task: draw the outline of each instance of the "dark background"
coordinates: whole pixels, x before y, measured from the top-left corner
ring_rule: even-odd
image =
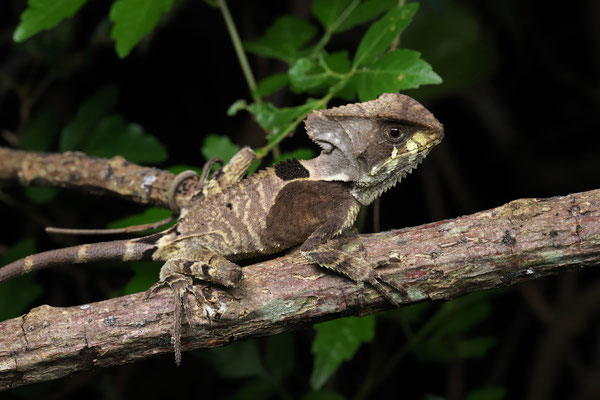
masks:
[[[518,198],[554,196],[600,188],[600,23],[600,3],[590,0],[553,5],[537,1],[425,1],[401,39],[401,46],[421,51],[445,83],[406,92],[423,102],[445,126],[446,137],[420,168],[381,200],[381,230],[400,228],[484,210]],[[18,132],[23,123],[22,104],[5,78],[37,87],[48,80],[30,114],[49,108],[63,124],[73,117],[80,103],[106,84],[116,84],[120,93],[117,110],[127,121],[136,122],[166,145],[170,157],[161,167],[177,164],[200,165],[204,162],[200,152],[204,135],[211,133],[227,134],[238,145],[262,146],[263,134],[246,113],[227,118],[225,111],[236,99],[250,97],[219,11],[200,1],[184,1],[126,59],[118,59],[108,34],[109,1],[95,1],[85,5],[74,18],[17,46],[11,39],[25,1],[0,2],[0,121],[1,131]],[[484,358],[427,364],[408,356],[371,394],[420,398],[428,394],[460,399],[473,388],[489,385],[506,388],[506,398],[600,398],[600,295],[583,296],[600,291],[600,274],[593,269],[561,275],[502,291],[491,296],[492,316],[476,326],[476,331],[497,337],[497,343]],[[169,355],[121,367],[93,372],[4,394],[7,398],[130,397],[156,398],[176,391],[185,396],[219,397],[232,394],[245,381],[220,378],[207,363],[185,353],[183,367],[176,369]],[[48,238],[42,232],[42,220],[61,226],[98,227],[142,208],[119,200],[65,192],[46,205],[31,204],[17,185],[3,185],[0,206],[0,252],[24,237],[34,238],[39,251],[71,244],[77,239]],[[43,294],[32,305],[68,306],[103,299],[126,283],[131,272],[121,267],[92,268],[81,271],[65,269],[40,272],[35,279],[43,284]],[[400,328],[381,318],[373,345],[365,345],[351,362],[344,364],[329,386],[346,397],[354,396],[372,354],[391,354],[406,341]],[[231,1],[229,5],[243,40],[256,39],[277,16],[289,13],[310,19],[310,1]],[[286,382],[287,393],[295,398],[307,393],[312,361],[310,350],[313,330],[309,327],[294,334],[295,372]],[[285,69],[280,62],[249,56],[257,80]],[[333,39],[327,49],[354,48],[365,30],[364,25]],[[315,148],[301,130],[281,144],[284,151],[299,146]],[[300,99],[288,93],[277,93],[271,100],[280,107],[300,104]],[[374,230],[370,210],[364,232]],[[544,312],[550,312],[551,320],[543,322]],[[0,137],[0,146],[10,145]]]

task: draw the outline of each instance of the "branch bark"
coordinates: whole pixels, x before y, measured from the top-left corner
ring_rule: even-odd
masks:
[[[331,244],[358,253],[361,244],[372,265],[382,265],[379,270],[382,276],[407,289],[403,304],[427,300],[445,300],[473,291],[499,287],[571,269],[577,269],[600,264],[600,189],[551,199],[520,199],[497,208],[459,218],[401,230],[334,240]],[[127,363],[172,350],[171,339],[174,306],[172,293],[166,288],[148,300],[140,293],[91,304],[64,308],[41,306],[20,317],[0,322],[0,390],[62,377],[81,371]],[[194,321],[185,327],[182,339],[185,350],[221,346],[246,337],[274,334],[308,324],[349,314],[367,314],[391,307],[373,288],[360,289],[353,282],[314,266],[302,264],[292,255],[248,266],[240,286],[228,291],[201,286],[197,286],[210,301],[204,305],[196,304],[190,297]],[[120,158],[105,160],[74,153],[43,155],[0,148],[0,179],[18,179],[25,184],[33,183],[98,190],[120,195],[137,202],[166,205],[168,188],[174,176],[170,173],[129,163]],[[178,192],[182,202],[195,191],[194,182],[185,181]],[[208,312],[213,318],[212,326],[204,316]]]
[[[53,153],[42,153],[23,151],[0,147],[0,180],[17,180],[24,186],[32,185],[51,186],[82,189],[94,193],[112,194],[138,203],[155,205],[168,208],[168,190],[175,175],[167,171],[154,168],[136,165],[118,156],[111,159],[106,159],[88,156],[79,152]],[[177,204],[186,204],[198,188],[198,178],[192,178],[181,183],[178,187],[175,198]]]
[[[408,289],[403,304],[426,300],[444,300],[473,291],[511,285],[526,279],[535,279],[569,269],[577,269],[600,264],[600,189],[551,199],[520,199],[497,208],[459,218],[401,230],[334,240],[332,244],[351,251],[362,243],[369,261],[380,266],[381,275]],[[131,362],[157,354],[172,352],[171,337],[174,303],[170,291],[166,289],[148,300],[140,293],[91,304],[64,308],[41,306],[20,317],[0,323],[0,389],[6,389],[31,383],[63,377],[76,372]],[[240,286],[229,291],[197,286],[210,301],[204,307],[192,301],[194,322],[185,328],[183,343],[185,350],[222,346],[243,338],[274,334],[308,324],[349,314],[366,314],[391,307],[373,288],[364,288],[362,302],[360,289],[351,281],[310,265],[303,265],[292,255],[248,266]],[[207,311],[213,315],[212,327],[203,315]]]

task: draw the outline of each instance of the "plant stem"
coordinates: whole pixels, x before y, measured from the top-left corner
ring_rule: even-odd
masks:
[[[225,0],[218,0],[218,5],[221,11],[235,50],[237,56],[252,97],[257,102],[261,102],[260,96],[254,94],[257,86],[245,53],[238,33],[228,8]]]
[[[348,6],[331,25],[328,27],[323,36],[312,51],[312,57],[315,57],[322,49],[329,40],[334,32],[349,15],[359,4],[359,0],[355,0],[348,5]]]

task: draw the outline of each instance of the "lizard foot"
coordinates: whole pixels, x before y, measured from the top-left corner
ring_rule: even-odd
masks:
[[[364,303],[364,294],[362,289],[365,283],[370,285],[386,298],[388,301],[398,307],[401,305],[398,297],[402,298],[407,296],[407,290],[389,279],[377,269],[380,265],[372,265],[368,263],[361,244],[360,250],[361,256],[355,256],[344,251],[323,245],[315,249],[301,252],[302,256],[308,261],[332,270],[352,280],[357,283],[360,289],[360,302]]]
[[[184,314],[188,324],[192,325],[194,320],[191,312],[192,308],[188,294],[193,295],[199,305],[203,305],[207,302],[203,294],[199,293],[193,289],[193,278],[179,273],[171,273],[155,284],[146,291],[146,299],[154,295],[157,291],[167,285],[174,294],[175,300],[173,327],[172,337],[175,356],[175,362],[178,367],[181,363],[182,357],[181,334]],[[211,322],[210,315],[206,313],[209,323]]]

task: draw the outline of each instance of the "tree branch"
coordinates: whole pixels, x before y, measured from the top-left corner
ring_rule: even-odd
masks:
[[[83,189],[95,193],[106,193],[116,195],[132,201],[144,204],[151,204],[168,208],[168,190],[175,175],[167,171],[154,168],[137,165],[117,156],[111,159],[106,159],[88,156],[80,152],[53,153],[42,153],[23,151],[0,147],[0,180],[5,179],[17,180],[23,185],[36,185]],[[177,204],[186,204],[195,192],[198,186],[198,178],[192,178],[181,183],[178,188],[176,198]]]
[[[444,300],[473,291],[510,285],[526,279],[534,279],[569,269],[577,269],[600,264],[600,189],[551,199],[520,199],[494,209],[459,218],[411,228],[331,241],[333,246],[341,246],[350,251],[361,243],[370,262],[380,266],[381,275],[408,289],[403,304],[426,300]],[[75,372],[131,362],[156,354],[172,352],[171,337],[174,303],[169,290],[165,289],[147,301],[140,293],[91,304],[67,308],[37,307],[24,316],[0,323],[0,389],[63,377]],[[274,334],[308,324],[349,314],[366,314],[391,307],[373,288],[365,288],[362,302],[359,288],[349,280],[313,266],[299,264],[293,255],[248,266],[240,286],[230,291],[199,287],[209,300],[207,309],[213,316],[212,327],[202,315],[205,309],[192,302],[194,322],[184,330],[183,343],[185,350],[221,346],[246,337]]]

